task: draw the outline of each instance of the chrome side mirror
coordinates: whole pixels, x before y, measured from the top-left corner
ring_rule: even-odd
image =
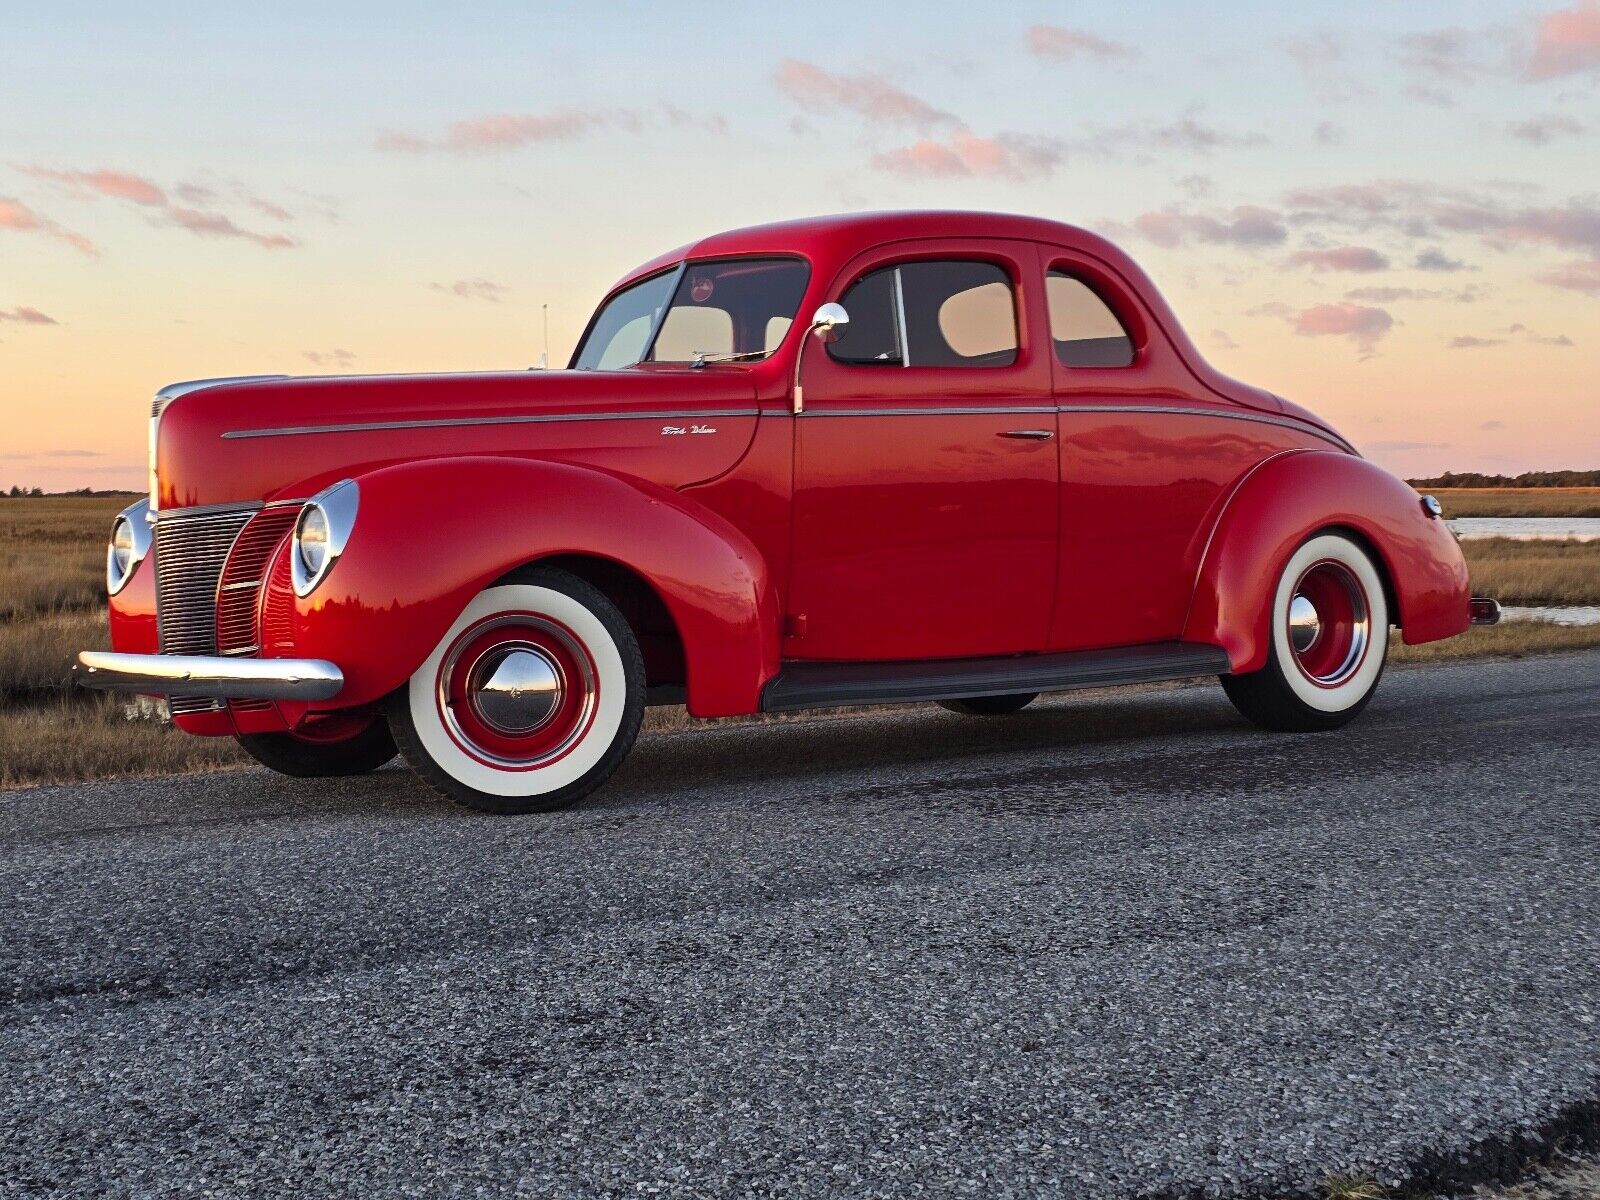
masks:
[[[822,343],[832,343],[842,337],[848,327],[850,318],[846,309],[838,303],[830,302],[823,304],[816,309],[806,334],[815,336]],[[807,341],[803,338],[797,349],[795,360],[793,386],[793,412],[797,415],[803,411],[803,394],[801,380],[801,372]]]
[[[846,331],[850,321],[849,313],[841,304],[830,302],[822,305],[815,311],[810,330],[821,342],[831,343],[840,339]]]

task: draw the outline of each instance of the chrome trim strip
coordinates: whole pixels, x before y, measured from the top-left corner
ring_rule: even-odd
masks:
[[[1293,418],[1261,413],[1172,405],[1057,405],[1045,407],[1023,406],[924,406],[887,408],[807,409],[808,417],[838,416],[844,417],[968,415],[1029,413],[1070,415],[1076,413],[1112,414],[1125,413],[1195,416],[1255,422],[1287,428],[1326,440],[1354,454],[1359,452],[1341,437],[1317,426]]]
[[[1329,431],[1294,418],[1261,413],[1172,405],[1058,405],[1050,406],[926,406],[883,408],[807,409],[807,417],[927,416],[1046,413],[1153,414],[1209,417],[1253,422],[1283,427],[1323,439],[1354,454],[1359,453],[1348,441]],[[761,408],[540,414],[493,417],[438,418],[224,431],[221,438],[234,439],[410,429],[630,420],[682,420],[760,416]],[[301,501],[279,501],[274,504],[305,503]],[[177,510],[192,513],[199,509]]]
[[[811,417],[933,416],[944,415],[982,415],[1023,414],[1054,415],[1058,410],[1052,407],[1016,406],[951,406],[945,407],[864,408],[842,409],[808,409],[806,416]]]
[[[894,269],[894,297],[896,313],[897,332],[902,367],[911,367],[910,353],[905,313],[902,269],[897,265]]]
[[[688,260],[684,259],[678,264],[665,294],[666,299],[656,316],[639,359],[630,365],[636,365],[649,360],[661,331],[670,312],[688,266]]]
[[[220,435],[224,439],[248,438],[467,426],[487,426],[621,420],[689,420],[711,418],[756,417],[761,410],[753,408],[714,410],[654,410],[631,412],[570,413],[380,421],[312,426],[281,427],[228,431]]]
[[[224,515],[240,515],[246,513],[254,513],[266,506],[259,501],[199,505],[162,510],[157,515],[156,521],[157,525]]]
[[[316,659],[252,659],[235,657],[121,653],[106,651],[81,651],[73,673],[77,684],[88,688],[216,698],[254,698],[316,701],[333,698],[344,686],[342,671],[332,662]]]
[[[1292,417],[1276,416],[1264,413],[1225,410],[1176,405],[1058,405],[1056,411],[1063,414],[1078,412],[1101,413],[1118,413],[1122,412],[1216,417],[1224,419],[1241,420],[1273,425],[1308,433],[1332,442],[1354,454],[1358,453],[1352,445],[1340,436],[1317,426]]]

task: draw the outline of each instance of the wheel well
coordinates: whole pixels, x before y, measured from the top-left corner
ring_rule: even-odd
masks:
[[[531,562],[502,578],[506,581],[534,566],[556,567],[581,578],[602,592],[618,608],[639,642],[645,665],[647,689],[683,690],[687,682],[686,659],[681,636],[667,607],[650,583],[628,567],[609,559],[585,555],[557,555]]]
[[[1403,616],[1387,560],[1375,543],[1360,530],[1347,526],[1333,526],[1320,531],[1320,533],[1335,533],[1346,537],[1360,546],[1373,563],[1383,586],[1392,626],[1403,628]]]

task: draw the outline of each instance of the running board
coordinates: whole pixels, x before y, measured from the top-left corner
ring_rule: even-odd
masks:
[[[1230,665],[1226,652],[1215,646],[1175,642],[1100,650],[974,659],[871,662],[788,662],[763,690],[762,709],[769,712],[801,709],[917,702],[1006,694],[1044,692],[1178,680],[1227,673]]]

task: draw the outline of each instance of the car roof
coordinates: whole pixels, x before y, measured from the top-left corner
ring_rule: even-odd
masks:
[[[836,214],[751,226],[715,234],[670,251],[631,271],[617,286],[622,286],[685,259],[758,254],[801,254],[821,271],[830,273],[855,256],[878,245],[902,240],[940,238],[997,238],[1035,241],[1077,248],[1119,264],[1126,258],[1112,243],[1084,229],[1066,223],[1025,215],[954,210],[919,210]]]

